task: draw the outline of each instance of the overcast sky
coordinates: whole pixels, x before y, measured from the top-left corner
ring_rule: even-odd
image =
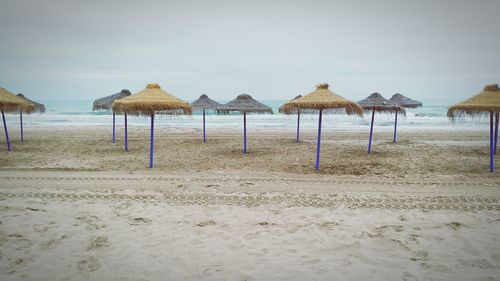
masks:
[[[500,83],[500,0],[356,1],[208,1],[145,1],[119,0],[115,1],[31,0],[0,0],[0,86],[35,99],[44,100],[67,99],[86,100],[113,94],[124,88],[137,92],[151,82],[159,83],[164,89],[185,100],[193,100],[204,92],[214,99],[231,99],[241,93],[248,93],[258,99],[287,99],[310,92],[318,82],[328,82],[333,91],[347,98],[358,100],[377,90],[388,98],[397,91],[419,100],[439,99],[457,101],[479,92],[486,83]]]

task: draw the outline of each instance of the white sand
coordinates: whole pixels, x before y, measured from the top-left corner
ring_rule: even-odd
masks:
[[[27,142],[0,158],[0,280],[410,280],[500,280],[500,176],[488,173],[485,147],[477,144],[467,146],[467,142],[483,141],[483,133],[469,132],[465,135],[438,132],[402,133],[400,145],[377,141],[374,155],[366,155],[365,146],[357,140],[362,134],[349,132],[326,134],[321,173],[313,172],[314,138],[305,132],[303,144],[295,145],[288,134],[252,134],[250,155],[242,157],[238,132],[211,138],[204,147],[197,137],[185,132],[159,132],[157,148],[157,169],[147,170],[147,138],[136,137],[144,130],[132,130],[131,153],[125,154],[119,144],[113,146],[100,128],[56,129],[32,130]],[[434,144],[449,140],[446,147]]]
[[[23,172],[0,173],[4,185],[0,190],[0,250],[1,258],[0,275],[2,280],[401,280],[497,280],[500,275],[500,204],[498,187],[469,187],[456,183],[449,187],[349,184],[303,183],[263,177],[240,179],[179,174],[167,177],[86,172],[33,172],[28,176]]]

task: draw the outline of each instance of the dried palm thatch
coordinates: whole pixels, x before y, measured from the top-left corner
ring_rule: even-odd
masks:
[[[124,89],[120,92],[103,98],[97,99],[95,100],[93,104],[93,111],[110,111],[112,108],[112,103],[116,100],[132,95],[130,91],[126,89]]]
[[[133,115],[144,115],[149,116],[155,114],[192,114],[192,109],[189,103],[175,97],[167,92],[162,90],[158,84],[148,84],[145,89],[133,95],[117,100],[112,103],[112,110],[121,113],[125,113]]]
[[[191,103],[192,108],[197,111],[206,110],[215,110],[216,108],[221,106],[221,104],[211,99],[205,94],[202,94],[198,99]]]
[[[24,96],[23,94],[19,93],[17,96],[23,99],[27,102],[32,104],[36,107],[35,108],[34,112],[37,113],[44,113],[45,111],[45,107],[44,105],[29,99]]]
[[[5,89],[1,87],[0,88],[0,110],[4,111],[5,112],[16,112],[21,111],[25,113],[31,113],[35,110],[35,106],[32,104],[17,96]]]
[[[279,109],[280,114],[281,113],[284,113],[284,105],[282,105]],[[296,97],[290,100],[291,101],[298,99],[302,97],[302,95],[297,95]]]
[[[316,86],[316,90],[298,99],[287,102],[283,106],[283,112],[286,114],[294,114],[298,109],[303,110],[315,110],[330,111],[340,113],[346,112],[349,115],[355,114],[361,117],[363,116],[363,110],[357,103],[344,98],[336,94],[328,89],[329,85],[325,83],[326,84],[320,84]]]
[[[268,106],[257,101],[247,94],[241,94],[235,99],[221,106],[217,107],[217,113],[221,113],[226,114],[233,111],[236,111],[244,113],[273,114],[272,108]]]
[[[385,99],[380,93],[376,92],[366,98],[357,102],[365,112],[374,111],[380,113],[392,113],[399,112],[406,116],[406,110],[401,106],[394,104],[389,104],[387,99]]]
[[[492,84],[484,87],[483,91],[476,95],[466,100],[449,107],[447,114],[447,116],[453,120],[458,117],[462,117],[466,115],[474,117],[475,116],[487,115],[491,112],[500,112],[500,89],[498,84]]]
[[[395,93],[388,101],[388,104],[393,104],[405,107],[406,108],[414,108],[421,107],[422,105],[422,103],[418,101],[416,101],[403,95],[399,93]]]

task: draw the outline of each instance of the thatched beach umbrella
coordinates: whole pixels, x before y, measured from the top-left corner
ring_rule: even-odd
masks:
[[[155,114],[192,114],[192,107],[186,102],[175,97],[169,93],[162,90],[158,84],[148,84],[145,89],[133,95],[114,101],[112,105],[112,109],[117,112],[127,114],[149,116],[151,117],[150,152],[150,163],[149,167],[152,168],[153,166],[154,130],[154,118]],[[128,141],[126,135],[125,142],[127,146]]]
[[[114,101],[131,95],[130,91],[126,89],[124,89],[120,92],[103,98],[97,99],[95,100],[93,104],[93,111],[108,111],[112,110],[113,117],[112,136],[112,142],[114,143],[116,142],[115,125],[115,112],[112,108],[112,104]],[[125,136],[127,133],[127,117],[126,112],[124,116],[125,122]],[[127,146],[125,146],[125,150],[127,151],[128,150]]]
[[[198,99],[191,103],[193,110],[198,111],[202,111],[203,113],[203,142],[206,143],[206,138],[205,119],[205,112],[209,110],[213,110],[215,111],[217,107],[221,106],[221,104],[211,99],[205,94],[202,94]]]
[[[371,153],[371,149],[373,129],[375,112],[382,113],[391,113],[395,112],[396,114],[401,111],[404,115],[406,110],[402,107],[394,104],[388,104],[388,101],[379,93],[375,92],[366,98],[357,102],[365,112],[371,111],[372,114],[371,121],[369,140],[368,149],[368,153]]]
[[[10,139],[9,138],[7,126],[5,118],[5,112],[15,112],[20,111],[28,114],[34,111],[35,107],[33,104],[29,103],[5,89],[0,86],[0,106],[6,139],[7,147],[7,151],[11,151]]]
[[[271,108],[257,101],[247,94],[241,94],[231,101],[217,108],[217,113],[228,113],[233,111],[237,111],[243,113],[244,131],[244,137],[243,135],[244,143],[244,149],[243,151],[245,155],[247,151],[246,132],[246,114],[248,113],[267,114],[265,113],[274,114]]]
[[[297,118],[296,135],[296,142],[299,143],[300,121],[300,109],[297,109]],[[284,113],[284,108],[282,105],[279,109],[280,114],[281,113]],[[291,100],[289,101],[292,101],[302,97],[302,95],[299,95],[297,96]]]
[[[449,107],[447,114],[450,119],[454,120],[458,117],[470,116],[475,117],[473,116],[489,115],[490,119],[490,172],[494,172],[494,151],[495,147],[494,140],[494,134],[497,135],[493,129],[493,118],[494,112],[497,116],[500,111],[500,87],[496,84],[495,84],[485,86],[482,92],[466,100]]]
[[[295,113],[298,109],[307,110],[319,110],[318,134],[316,156],[316,170],[319,170],[320,156],[321,133],[322,117],[323,111],[329,111],[338,112],[343,111],[349,115],[355,114],[361,117],[363,116],[363,110],[357,103],[344,98],[334,93],[328,89],[329,85],[327,84],[320,84],[316,86],[316,90],[298,99],[288,102],[283,105],[283,111],[287,114]]]
[[[409,98],[399,93],[395,93],[388,101],[388,104],[396,105],[401,106],[407,108],[414,108],[421,107],[422,103]],[[398,112],[395,113],[395,118],[394,133],[393,142],[396,143],[397,141],[397,128]]]
[[[35,107],[34,113],[44,113],[45,111],[45,107],[44,105],[26,98],[23,94],[19,93],[17,96],[24,100],[26,102],[34,105]],[[25,142],[24,141],[23,119],[23,114],[22,110],[19,111],[20,115],[20,123],[21,139],[21,143]]]

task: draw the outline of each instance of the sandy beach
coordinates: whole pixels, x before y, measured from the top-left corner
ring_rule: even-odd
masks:
[[[500,176],[488,173],[486,133],[471,131],[463,134],[449,131],[401,132],[399,144],[392,145],[390,132],[376,133],[373,155],[366,154],[366,132],[324,132],[321,172],[314,172],[315,133],[306,131],[300,144],[294,143],[293,132],[272,132],[256,130],[249,134],[249,155],[242,156],[240,130],[211,131],[206,145],[201,142],[199,130],[157,129],[155,152],[155,169],[149,170],[147,127],[130,128],[130,152],[124,153],[120,132],[116,144],[111,143],[108,127],[35,127],[26,132],[27,142],[19,145],[13,128],[14,152],[2,154],[0,164],[0,277],[4,280],[500,280]]]

